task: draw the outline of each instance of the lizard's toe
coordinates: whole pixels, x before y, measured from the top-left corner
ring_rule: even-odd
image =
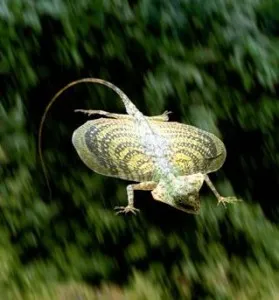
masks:
[[[220,199],[218,199],[218,204],[217,204],[218,206],[221,202],[225,207],[227,203],[234,203],[243,201],[240,199],[235,198],[237,197],[220,197]]]
[[[138,213],[140,210],[132,206],[131,206],[127,205],[129,206],[124,207],[126,206],[118,206],[113,209],[118,210],[118,212],[116,212],[117,215],[121,213],[125,213],[126,214],[131,212],[131,214],[132,212],[135,216],[137,211]]]

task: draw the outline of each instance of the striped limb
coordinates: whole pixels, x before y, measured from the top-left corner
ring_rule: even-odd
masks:
[[[205,181],[209,187],[216,197],[218,201],[218,206],[221,202],[224,205],[226,205],[226,203],[233,203],[243,201],[237,198],[232,196],[233,197],[224,197],[220,195],[209,178],[208,175],[204,175]]]
[[[152,181],[146,181],[148,182],[144,182],[136,184],[131,184],[127,186],[128,205],[126,207],[124,206],[118,206],[113,209],[117,210],[119,211],[115,214],[125,213],[126,214],[130,212],[134,214],[137,214],[135,213],[140,211],[140,210],[134,207],[134,191],[137,190],[150,191],[154,189],[156,187],[157,183]]]
[[[111,113],[101,110],[90,110],[76,109],[75,112],[81,112],[87,114],[88,116],[95,115],[100,115],[116,119],[128,119],[130,120],[134,118],[133,116],[126,114],[121,114]],[[154,116],[146,116],[147,119],[151,121],[157,121],[166,122],[169,120],[169,116],[168,115],[172,112],[168,111],[165,111],[163,114]]]

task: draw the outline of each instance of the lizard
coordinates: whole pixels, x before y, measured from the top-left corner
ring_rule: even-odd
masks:
[[[139,211],[134,205],[134,190],[151,191],[153,199],[164,203],[191,214],[197,214],[200,208],[199,191],[205,181],[218,200],[218,204],[232,203],[240,200],[235,197],[224,197],[220,195],[209,178],[208,173],[214,172],[221,168],[225,161],[227,153],[224,143],[216,136],[208,132],[193,126],[175,122],[169,122],[169,112],[167,111],[160,115],[154,116],[146,116],[142,114],[123,91],[110,82],[97,78],[84,78],[72,82],[68,84],[58,92],[53,97],[46,108],[40,123],[38,148],[43,171],[48,187],[50,188],[45,165],[43,160],[41,139],[43,125],[50,107],[65,90],[79,83],[97,83],[108,87],[118,94],[126,109],[127,114],[119,114],[98,110],[88,110],[78,109],[74,111],[85,113],[89,115],[99,115],[103,118],[88,121],[74,131],[72,137],[72,143],[78,155],[85,165],[97,173],[107,176],[135,182],[127,186],[127,194],[128,202],[127,206],[116,206],[117,213],[135,213]]]

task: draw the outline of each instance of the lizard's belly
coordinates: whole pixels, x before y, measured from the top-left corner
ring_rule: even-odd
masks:
[[[153,161],[145,152],[133,121],[122,119],[113,119],[102,118],[87,122],[75,130],[72,137],[72,142],[80,158],[89,168],[98,173],[107,176],[115,177],[126,180],[139,182],[152,181],[155,169]],[[167,158],[171,167],[175,171],[177,175],[187,175],[197,173],[208,173],[216,170],[221,167],[225,159],[226,153],[221,140],[214,140],[215,136],[191,126],[178,123],[168,122],[149,122],[154,131],[163,136],[167,139],[171,148],[170,154]],[[216,146],[216,142],[221,144]]]

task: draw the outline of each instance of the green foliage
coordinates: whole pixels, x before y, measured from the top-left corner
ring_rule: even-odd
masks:
[[[1,77],[0,130],[0,294],[3,299],[75,299],[79,297],[94,299],[99,292],[106,300],[115,295],[121,299],[278,299],[279,228],[269,220],[275,220],[278,211],[272,193],[277,191],[278,177],[273,170],[279,167],[277,130],[279,110],[278,93],[279,60],[278,47],[278,29],[279,1],[253,0],[212,0],[154,1],[140,0],[132,4],[128,1],[103,1],[41,0],[33,1],[13,0],[0,2],[0,73]],[[240,194],[245,202],[225,208],[215,205],[216,200],[202,192],[202,207],[200,215],[194,217],[153,202],[148,193],[136,192],[136,206],[141,209],[141,214],[135,217],[114,215],[113,206],[126,204],[125,182],[95,174],[86,168],[78,158],[70,143],[72,131],[87,118],[71,113],[74,108],[104,109],[116,112],[125,111],[115,95],[103,87],[83,86],[66,93],[49,114],[43,136],[43,151],[54,196],[49,199],[37,157],[36,143],[39,119],[48,101],[61,86],[81,76],[93,76],[106,79],[120,86],[145,114],[158,114],[171,109],[174,117],[222,136],[228,148],[228,159],[218,178],[213,178],[222,194]],[[270,182],[265,187],[261,178],[266,176]]]

